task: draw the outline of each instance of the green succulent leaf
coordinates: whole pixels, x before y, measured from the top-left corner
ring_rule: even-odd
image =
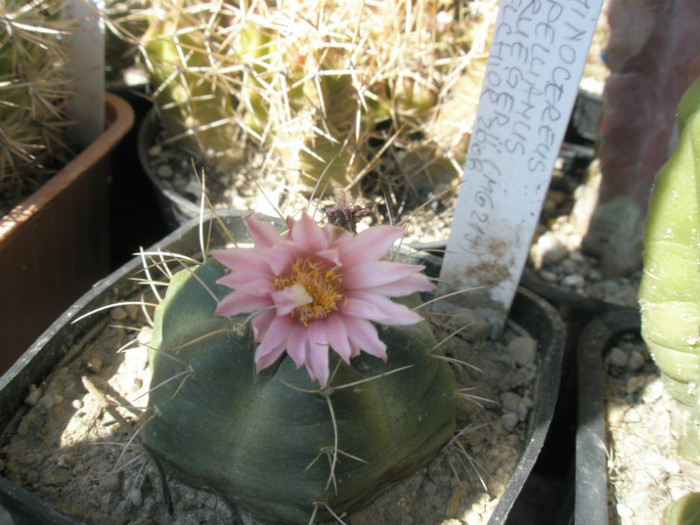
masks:
[[[677,396],[686,401],[690,401],[684,394],[687,384],[700,380],[699,334],[700,320],[700,142],[700,78],[688,91],[679,105],[680,139],[676,150],[657,175],[648,211],[644,243],[644,273],[640,285],[639,297],[642,317],[642,334],[657,364],[665,375],[667,383]]]

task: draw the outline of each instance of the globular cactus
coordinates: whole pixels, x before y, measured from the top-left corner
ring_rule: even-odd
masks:
[[[657,174],[649,206],[644,241],[644,271],[639,290],[643,338],[661,372],[664,383],[669,392],[688,407],[688,424],[679,442],[679,452],[693,461],[700,461],[700,402],[697,387],[700,382],[700,77],[683,96],[678,107],[679,143],[674,153]],[[669,506],[664,517],[666,525],[677,525],[697,522],[697,510],[700,504],[700,494],[687,494]]]
[[[388,261],[379,255],[396,237],[398,228],[376,227],[356,235],[329,224],[321,229],[304,215],[297,221],[289,221],[290,231],[282,237],[268,224],[251,217],[247,220],[256,248],[219,251],[201,266],[176,273],[156,313],[150,353],[152,379],[149,403],[155,413],[144,427],[146,444],[159,458],[195,486],[212,489],[233,504],[260,519],[304,524],[335,517],[374,496],[385,486],[427,464],[453,434],[455,422],[455,379],[447,362],[435,356],[437,344],[429,324],[407,306],[419,304],[415,291],[432,287],[416,266]],[[401,303],[388,300],[390,295],[404,295]]]
[[[59,19],[64,0],[39,0],[29,3],[22,0],[7,0],[0,3],[0,191],[11,197],[19,197],[37,188],[45,179],[51,173],[67,159],[70,151],[63,131],[68,120],[64,108],[70,93],[71,74],[66,67],[66,50],[62,40],[74,22]]]

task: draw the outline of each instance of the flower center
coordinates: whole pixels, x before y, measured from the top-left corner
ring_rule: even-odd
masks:
[[[342,280],[336,269],[326,262],[309,258],[298,258],[291,266],[288,272],[283,276],[277,277],[274,282],[274,286],[279,290],[291,287],[295,299],[300,304],[292,310],[291,315],[306,326],[310,321],[324,318],[335,309],[337,302],[343,298]]]

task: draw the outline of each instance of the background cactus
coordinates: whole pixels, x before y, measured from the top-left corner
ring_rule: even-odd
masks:
[[[697,161],[700,148],[700,78],[688,90],[679,104],[680,141],[676,150],[657,175],[650,203],[644,241],[644,272],[640,285],[639,296],[642,318],[642,335],[663,375],[665,383],[674,396],[687,404],[696,405],[696,395],[692,386],[700,380],[700,237],[700,166]]]
[[[232,164],[225,162],[256,150],[275,157],[277,168],[287,174],[289,190],[322,197],[342,188],[372,193],[397,192],[397,201],[406,201],[405,195],[423,193],[414,200],[421,204],[437,182],[454,183],[461,176],[462,152],[453,153],[455,140],[464,151],[473,104],[453,104],[449,115],[443,113],[441,118],[463,123],[447,133],[439,122],[441,105],[449,98],[461,98],[452,91],[466,87],[472,100],[477,101],[480,82],[457,82],[458,77],[471,71],[474,53],[480,53],[488,34],[482,30],[495,12],[495,3],[417,1],[394,0],[370,5],[361,1],[259,2],[247,7],[227,2],[202,4],[189,0],[158,0],[146,13],[151,27],[138,41],[154,83],[157,105],[174,114],[179,122],[164,123],[169,137],[197,137],[196,149],[200,159],[207,159],[212,177],[217,167],[228,173]]]
[[[0,5],[0,191],[5,196],[16,201],[37,189],[56,168],[61,166],[71,153],[63,130],[67,119],[64,110],[65,103],[70,94],[69,89],[70,75],[66,68],[65,48],[61,40],[74,22],[60,19],[60,12],[65,2],[61,0],[36,0],[32,2],[21,0],[4,0]]]
[[[307,523],[339,514],[377,493],[382,486],[408,474],[431,460],[454,431],[455,379],[446,361],[431,356],[437,343],[426,320],[411,326],[380,327],[380,338],[387,344],[388,362],[363,354],[353,359],[350,365],[331,359],[331,368],[339,367],[327,389],[320,390],[288,355],[256,375],[251,329],[232,330],[231,319],[214,315],[218,300],[230,291],[215,283],[225,274],[225,268],[213,259],[194,269],[183,270],[172,278],[166,296],[156,310],[150,357],[153,375],[149,404],[157,413],[144,428],[146,444],[154,453],[196,486],[210,487],[236,505],[261,518],[296,523]],[[244,327],[245,316],[235,320]]]
[[[679,143],[674,153],[657,174],[649,206],[644,241],[644,270],[639,292],[642,321],[642,336],[662,374],[665,386],[672,395],[688,406],[688,423],[679,443],[679,452],[694,461],[700,460],[700,401],[698,397],[697,386],[700,381],[700,126],[700,77],[685,93],[678,106]],[[696,522],[700,494],[688,494],[669,506],[664,518],[667,525]]]

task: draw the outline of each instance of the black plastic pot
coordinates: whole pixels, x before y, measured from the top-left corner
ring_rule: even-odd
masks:
[[[578,390],[578,424],[576,438],[575,520],[576,525],[608,525],[607,455],[603,379],[603,355],[622,335],[640,332],[640,318],[638,310],[619,307],[591,320],[580,333],[577,352]]]
[[[131,278],[141,270],[141,260],[134,259],[99,283],[68,310],[41,336],[6,374],[0,378],[0,425],[4,428],[3,439],[6,440],[17,425],[24,409],[23,401],[31,384],[40,385],[64,356],[79,351],[79,347],[89,343],[107,322],[108,313],[97,313],[77,322],[73,322],[79,317],[100,307],[117,302],[141,286]],[[494,525],[509,523],[511,510],[540,453],[552,419],[559,389],[561,367],[565,338],[565,327],[559,315],[551,305],[530,291],[520,288],[512,306],[509,322],[517,325],[539,341],[538,370],[527,445],[514,474],[497,504],[489,523]],[[17,523],[36,523],[81,524],[80,520],[60,513],[51,505],[37,496],[0,476],[0,504],[11,513]],[[192,221],[177,230],[155,245],[151,250],[166,250],[178,253],[196,253],[199,247],[200,227],[197,221]],[[231,212],[222,217],[223,222],[238,240],[247,237],[244,219],[248,212]],[[229,240],[217,220],[208,220],[203,227],[205,232],[212,226],[211,244],[221,244]],[[429,269],[439,270],[440,259],[432,257],[426,262]]]
[[[146,115],[140,125],[138,135],[138,156],[143,170],[156,190],[157,201],[163,219],[170,228],[174,229],[199,216],[200,212],[199,206],[176,191],[166,186],[150,165],[148,151],[154,143],[158,132],[159,118],[156,110],[152,107]]]

